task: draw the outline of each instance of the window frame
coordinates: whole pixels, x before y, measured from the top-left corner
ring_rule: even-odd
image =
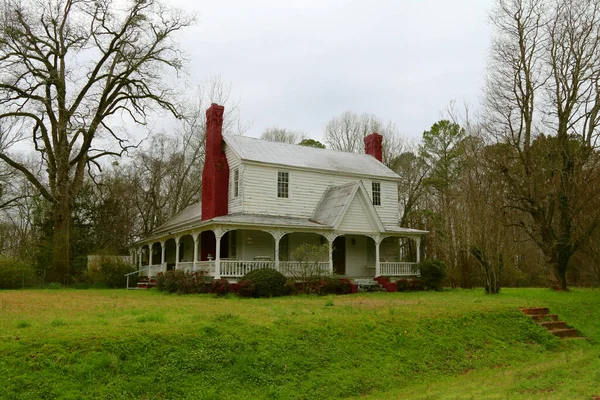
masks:
[[[372,192],[372,204],[375,206],[380,206],[382,205],[381,192],[381,182],[373,181],[372,182],[372,188],[371,186]]]
[[[277,177],[276,192],[277,198],[282,199],[287,199],[290,197],[289,184],[289,172],[285,171],[277,171]]]
[[[235,168],[233,171],[233,194],[232,192],[233,198],[235,198],[239,197],[239,185],[240,181],[239,176],[239,168]]]

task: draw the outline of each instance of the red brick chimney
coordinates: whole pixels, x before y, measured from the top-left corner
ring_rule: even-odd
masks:
[[[229,167],[223,148],[222,130],[224,107],[213,103],[210,108],[206,111],[206,145],[205,162],[202,177],[202,221],[207,220],[219,216],[228,215],[228,209]]]
[[[373,133],[364,137],[364,142],[365,154],[371,155],[379,161],[382,162],[382,135],[377,133]]]

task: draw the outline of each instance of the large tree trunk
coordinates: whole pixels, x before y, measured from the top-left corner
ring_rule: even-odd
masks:
[[[557,249],[556,259],[553,263],[552,267],[553,273],[557,281],[558,289],[562,291],[567,291],[568,289],[567,285],[566,274],[568,267],[569,262],[573,253],[571,249],[566,247],[562,247]]]
[[[72,217],[72,205],[68,198],[61,198],[54,206],[54,221],[53,244],[51,272],[51,279],[65,284],[69,284],[70,249],[70,232]]]

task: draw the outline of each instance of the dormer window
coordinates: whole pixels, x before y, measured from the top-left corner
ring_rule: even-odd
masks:
[[[237,168],[236,167],[233,171],[233,197],[235,198],[239,196],[239,169]]]
[[[289,196],[289,174],[288,172],[284,172],[278,171],[277,186],[277,197],[280,198],[288,198]]]
[[[381,193],[380,182],[372,182],[372,199],[373,205],[378,206],[382,205],[381,204]]]

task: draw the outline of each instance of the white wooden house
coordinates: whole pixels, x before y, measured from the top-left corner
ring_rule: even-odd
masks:
[[[410,276],[415,274],[413,267],[419,260],[420,239],[427,231],[399,227],[398,188],[400,177],[381,163],[381,136],[375,133],[365,138],[366,154],[347,153],[268,141],[240,136],[221,135],[223,107],[213,104],[207,111],[207,131],[206,158],[203,175],[202,201],[190,206],[158,228],[147,238],[134,244],[133,260],[148,276],[171,269],[202,270],[217,278],[239,278],[252,269],[270,267],[292,276],[302,266],[294,257],[294,249],[304,243],[328,246],[328,251],[318,265],[324,270],[354,278],[385,276]],[[416,241],[416,258],[408,262],[402,260],[399,237]]]

